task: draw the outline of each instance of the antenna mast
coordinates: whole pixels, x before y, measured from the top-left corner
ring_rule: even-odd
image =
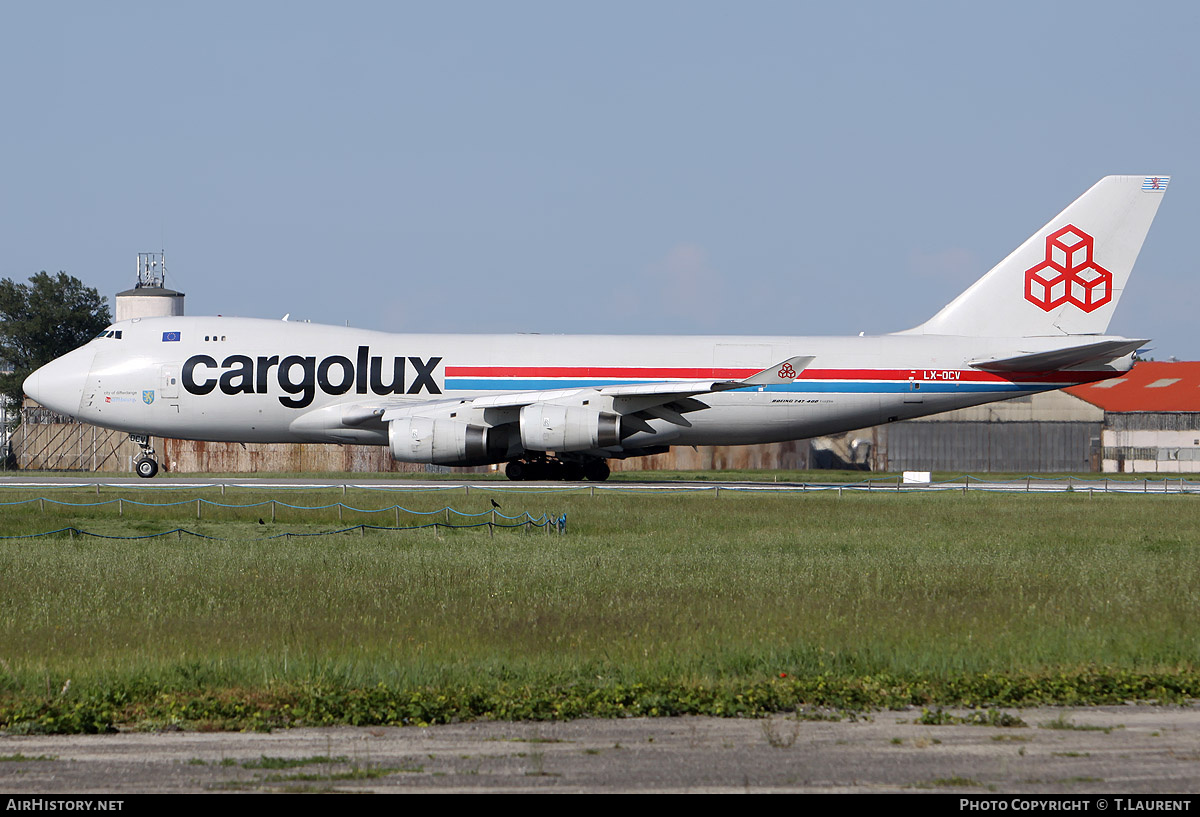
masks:
[[[158,253],[137,253],[137,281],[134,288],[165,288],[166,267],[165,262],[165,250]]]

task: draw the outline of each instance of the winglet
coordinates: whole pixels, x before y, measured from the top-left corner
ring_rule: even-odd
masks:
[[[740,382],[739,386],[752,386],[790,384],[806,368],[813,362],[815,356],[796,356],[763,370]]]

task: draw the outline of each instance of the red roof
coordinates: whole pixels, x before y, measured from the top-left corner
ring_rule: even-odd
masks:
[[[1200,362],[1138,362],[1129,373],[1106,380],[1064,389],[1069,393],[1105,410],[1114,412],[1157,411],[1179,411],[1200,412]]]

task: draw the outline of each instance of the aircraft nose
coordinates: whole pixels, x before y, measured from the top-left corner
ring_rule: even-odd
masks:
[[[67,354],[44,365],[27,377],[23,384],[24,393],[41,405],[58,413],[74,416],[78,414],[82,395],[89,375],[92,355],[81,349]]]

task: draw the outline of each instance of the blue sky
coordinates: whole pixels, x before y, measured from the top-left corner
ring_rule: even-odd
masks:
[[[1173,181],[1110,331],[1155,339],[1155,356],[1200,359],[1194,227],[1199,214],[1200,3],[744,3],[610,2],[7,3],[0,16],[1,146],[0,276],[23,280],[38,270],[67,271],[109,296],[132,285],[136,252],[166,248],[170,285],[187,293],[188,314],[282,316],[395,331],[848,334],[901,330],[925,320],[1096,180],[1109,173],[1171,173]]]

